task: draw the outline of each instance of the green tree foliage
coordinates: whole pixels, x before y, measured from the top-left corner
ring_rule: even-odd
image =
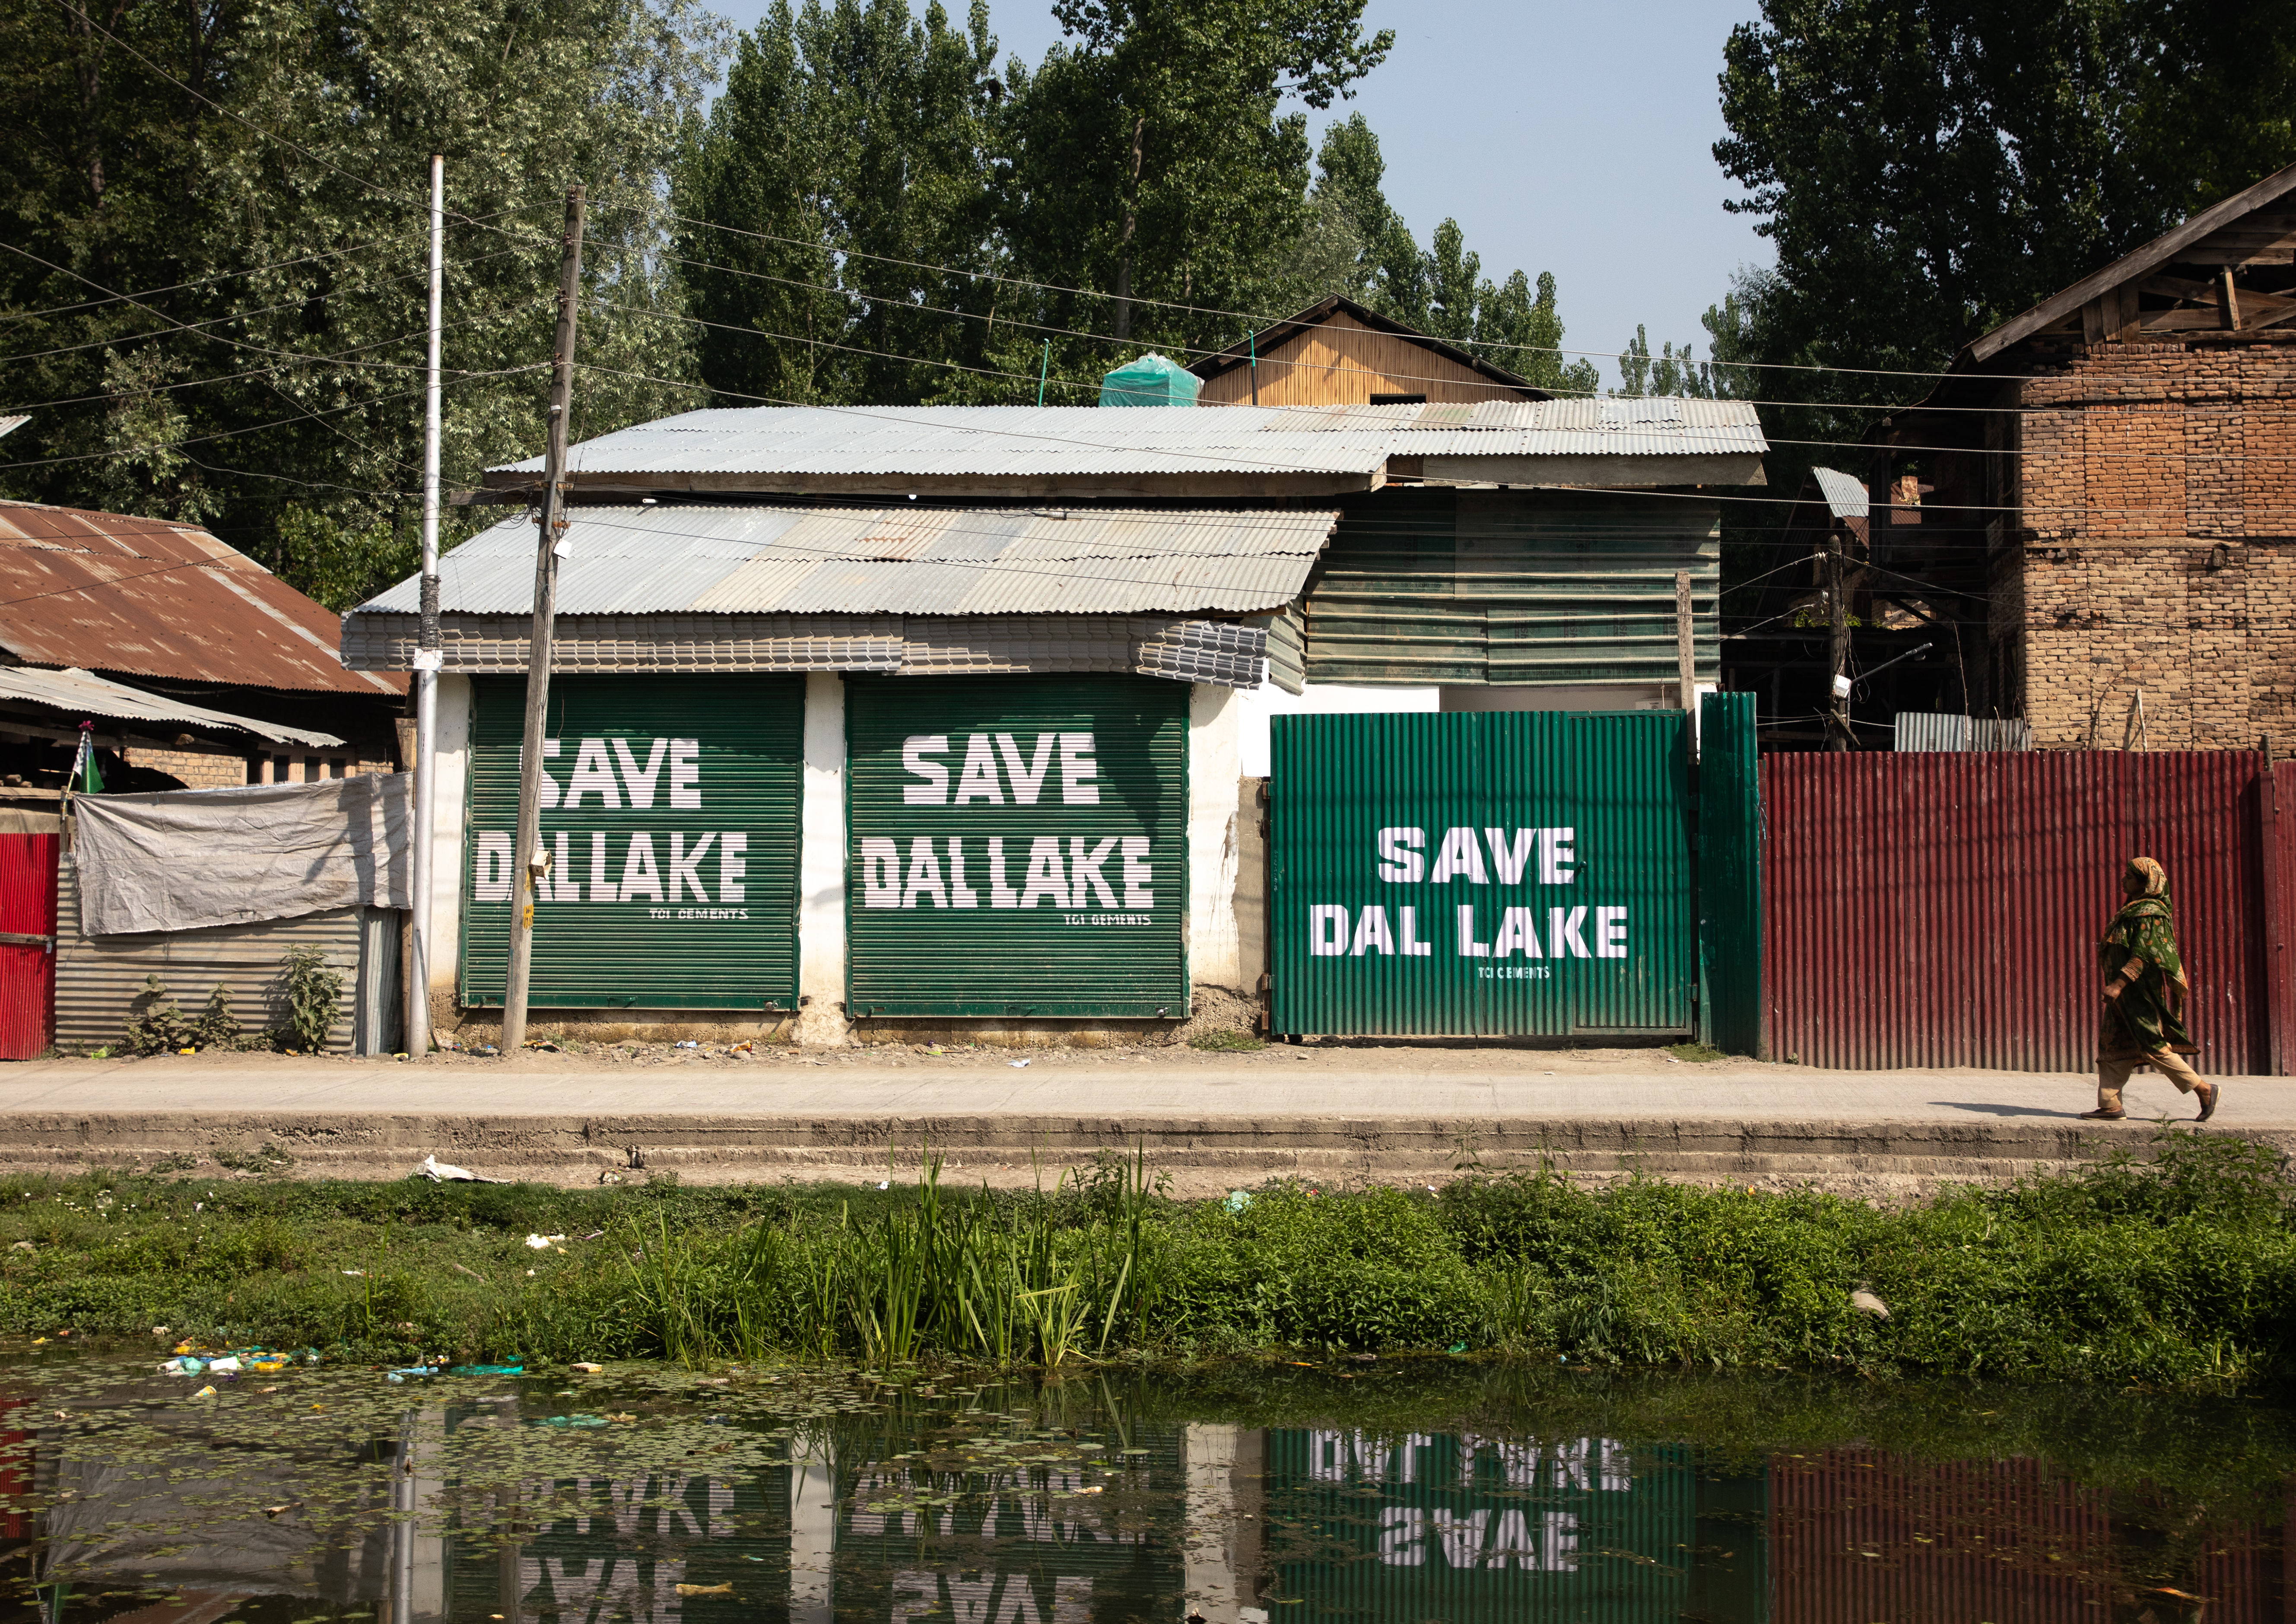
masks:
[[[591,197],[589,267],[577,433],[656,415],[691,392],[648,381],[690,375],[690,345],[659,316],[658,197],[679,132],[714,70],[718,27],[685,0],[575,0],[539,11],[520,0],[243,0],[193,8],[129,0],[83,10],[52,0],[9,0],[0,10],[0,98],[12,137],[0,189],[0,340],[10,358],[6,406],[33,419],[5,441],[0,488],[14,496],[201,521],[333,607],[349,604],[410,564],[419,509],[429,154],[447,156],[450,207],[444,469],[455,484],[540,442],[564,185],[584,181]]]
[[[1718,162],[1747,192],[1732,204],[1776,244],[1777,268],[1751,324],[1773,359],[1877,368],[1931,368],[1997,323],[2164,230],[2189,212],[2296,159],[2296,49],[2280,8],[2252,0],[2181,6],[2164,0],[2015,0],[1979,7],[1940,0],[1765,0],[1762,20],[1733,31],[1720,81],[1728,135],[1714,148]],[[1825,392],[1847,400],[1918,392],[1921,383],[1883,384],[1853,379]]]
[[[991,240],[990,149],[1003,87],[992,77],[995,46],[982,3],[958,30],[938,4],[915,22],[903,0],[842,0],[794,10],[782,0],[755,30],[742,37],[726,87],[675,176],[672,238],[693,315],[708,324],[697,339],[703,373],[719,391],[763,402],[909,404],[964,392],[961,368],[983,364],[999,284],[967,273],[1001,270]]]
[[[1151,348],[1189,359],[1336,291],[1448,338],[1548,389],[1593,393],[1595,368],[1563,364],[1553,276],[1486,278],[1456,221],[1444,221],[1423,250],[1384,195],[1379,138],[1359,113],[1331,123],[1310,166],[1303,107],[1327,107],[1382,59],[1390,40],[1362,34],[1359,0],[1207,0],[1150,7],[1066,0],[1055,10],[1069,36],[1034,67],[1011,60],[999,76],[985,5],[960,30],[937,4],[914,21],[905,0],[782,1],[739,45],[727,86],[676,168],[672,255],[691,296],[703,377],[728,400],[914,403],[1030,401],[1043,368],[1050,404],[1089,404],[1110,367]]]
[[[1376,134],[1359,112],[1328,127],[1317,156],[1318,178],[1308,200],[1308,219],[1294,258],[1290,306],[1298,308],[1332,293],[1342,293],[1399,321],[1445,338],[1542,388],[1560,393],[1593,394],[1598,385],[1598,369],[1589,361],[1569,362],[1559,353],[1563,333],[1553,274],[1542,271],[1535,283],[1518,269],[1499,284],[1480,275],[1480,256],[1469,250],[1456,219],[1444,219],[1423,251],[1382,193],[1384,164]]]

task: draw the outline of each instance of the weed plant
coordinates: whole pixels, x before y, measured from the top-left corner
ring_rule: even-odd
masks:
[[[1015,1193],[948,1185],[930,1161],[896,1185],[686,1188],[665,1182],[579,1192],[541,1187],[135,1177],[0,1180],[0,1332],[36,1336],[172,1333],[343,1350],[363,1357],[755,1358],[775,1352],[890,1366],[937,1361],[1050,1367],[1122,1357],[1188,1358],[1265,1349],[1505,1349],[1566,1365],[2079,1380],[2183,1386],[2296,1374],[2296,1234],[2276,1151],[2226,1136],[2165,1129],[2145,1154],[1893,1210],[1825,1194],[1702,1188],[1640,1178],[1595,1188],[1544,1169],[1519,1176],[1463,1175],[1440,1189],[1336,1191],[1278,1182],[1242,1201],[1171,1202],[1135,1159],[1105,1156],[1080,1179]],[[1861,1285],[1888,1305],[1886,1319],[1851,1306]]]

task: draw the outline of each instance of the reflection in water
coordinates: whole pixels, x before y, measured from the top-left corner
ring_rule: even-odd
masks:
[[[0,1624],[1069,1624],[1576,1620],[1850,1624],[1936,1620],[1973,1624],[2285,1624],[2296,1612],[2285,1558],[2296,1502],[2281,1478],[2286,1415],[2274,1406],[2189,1403],[2147,1423],[2191,1440],[2182,1456],[2131,1472],[2070,1419],[2058,1429],[2088,1480],[2044,1448],[1887,1448],[1860,1431],[1904,1422],[1838,1398],[1836,1436],[1811,1420],[1811,1389],[1752,1427],[1597,1428],[1589,1417],[1700,1414],[1707,1392],[1746,1407],[1747,1390],[1645,1381],[1615,1403],[1596,1386],[1528,1394],[1480,1377],[1398,1371],[1354,1388],[1286,1372],[1242,1397],[1143,1382],[1120,1395],[1097,1379],[937,1390],[922,1378],[878,1383],[850,1372],[735,1373],[730,1380],[637,1369],[583,1387],[448,1379],[415,1396],[348,1370],[189,1399],[184,1384],[86,1361],[18,1378],[0,1403]]]

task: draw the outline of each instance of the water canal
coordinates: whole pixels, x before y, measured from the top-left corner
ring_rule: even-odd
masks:
[[[2193,1396],[2102,1389],[1635,1374],[1456,1359],[1231,1364],[1177,1374],[1128,1368],[1015,1381],[791,1366],[414,1377],[325,1365],[189,1378],[155,1374],[152,1359],[47,1354],[0,1371],[0,1624],[734,1624],[734,1620],[963,1624],[1303,1624],[1307,1620],[1754,1620],[2285,1624],[2296,1603],[2286,1566],[2296,1418],[2285,1394]]]

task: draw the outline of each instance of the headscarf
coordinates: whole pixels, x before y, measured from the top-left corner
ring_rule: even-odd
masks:
[[[2184,1003],[2192,987],[2184,975],[2184,956],[2177,949],[2177,923],[2168,893],[2168,872],[2149,857],[2130,857],[2125,876],[2143,883],[2139,894],[2126,899],[2096,944],[2096,967],[2107,976],[2116,976],[2132,957],[2145,964],[2105,1016],[2105,1023],[2121,1022],[2140,1050],[2193,1052],[2193,1038],[2184,1028]]]

